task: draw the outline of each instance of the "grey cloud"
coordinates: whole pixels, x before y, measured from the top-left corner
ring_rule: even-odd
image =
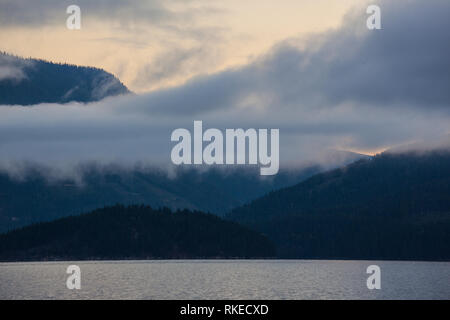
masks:
[[[157,114],[167,114],[171,115],[207,113],[216,109],[230,108],[239,104],[245,91],[246,82],[241,79],[232,71],[228,71],[218,74],[205,77],[200,77],[182,86],[174,88],[160,90],[147,94],[141,96],[134,106],[130,106],[129,111]]]
[[[155,25],[170,25],[171,22],[186,22],[193,21],[197,15],[206,13],[217,13],[216,9],[205,6],[198,8],[187,8],[184,10],[173,11],[168,8],[167,4],[180,2],[176,0],[97,0],[93,1],[89,0],[37,0],[33,1],[25,0],[0,0],[0,25],[5,26],[38,26],[64,22],[67,18],[66,9],[69,5],[79,5],[82,11],[82,18],[92,18],[98,20],[118,22],[122,27],[129,27],[133,25],[137,22],[144,22]]]
[[[151,63],[141,67],[133,83],[134,87],[141,87],[145,88],[167,84],[175,77],[187,77],[194,74],[205,72],[210,65],[214,65],[224,57],[221,54],[220,45],[218,48],[214,45],[208,45],[203,43],[195,47],[186,49],[174,46],[170,47],[153,59]]]
[[[442,0],[424,1],[415,0],[411,1],[379,1],[382,12],[382,30],[364,30],[366,17],[364,7],[354,11],[346,17],[346,24],[340,29],[311,40],[317,42],[318,49],[312,44],[306,47],[315,49],[296,50],[288,44],[280,47],[264,64],[273,76],[282,80],[277,82],[276,92],[281,92],[282,103],[300,99],[307,103],[328,104],[336,104],[349,101],[366,104],[384,105],[401,104],[410,104],[422,107],[448,107],[450,103],[450,81],[450,35],[445,31],[450,29],[450,2]]]
[[[450,2],[443,0],[423,1],[416,0],[412,1],[380,1],[382,13],[382,30],[372,31],[366,30],[362,36],[355,35],[351,28],[359,24],[363,24],[365,16],[358,12],[353,16],[348,16],[349,24],[340,31],[330,33],[318,52],[307,53],[307,59],[311,62],[302,70],[311,81],[303,89],[303,94],[309,91],[325,92],[326,102],[335,104],[345,101],[354,101],[379,105],[401,103],[417,105],[423,107],[448,107],[450,103],[450,81],[450,34],[445,31],[450,29]]]
[[[191,113],[202,112],[207,109],[226,108],[234,108],[251,104],[277,109],[288,107],[293,108],[310,108],[334,106],[343,103],[355,103],[377,107],[410,106],[425,108],[449,108],[450,102],[450,35],[446,30],[450,30],[450,2],[443,0],[435,0],[429,1],[413,0],[411,1],[379,1],[382,12],[382,30],[367,31],[365,24],[367,17],[364,6],[355,9],[348,14],[342,27],[322,34],[313,35],[307,39],[291,39],[277,45],[268,53],[247,66],[209,76],[197,77],[181,87],[156,93],[148,96],[149,101],[159,107],[151,108],[151,112],[157,111]],[[161,77],[160,73],[156,71],[154,76]],[[174,70],[164,70],[170,73]]]
[[[20,81],[26,77],[25,72],[24,74],[23,69],[15,67],[8,65],[4,66],[0,65],[0,81],[7,80]]]
[[[300,109],[294,110],[282,109],[275,113],[271,110],[235,109],[227,110],[219,109],[196,115],[180,114],[175,117],[166,114],[134,113],[127,108],[144,102],[140,96],[127,96],[108,99],[88,105],[69,104],[61,106],[44,104],[28,108],[18,107],[0,107],[0,167],[5,167],[31,160],[38,163],[57,168],[72,168],[80,163],[94,161],[105,164],[116,163],[131,167],[136,163],[166,167],[170,165],[170,151],[174,144],[170,140],[171,131],[178,128],[186,128],[192,131],[194,120],[203,120],[204,128],[276,128],[280,129],[280,157],[282,166],[293,166],[323,160],[324,151],[331,149],[348,150],[358,150],[383,148],[418,140],[433,140],[446,134],[450,125],[450,116],[443,112],[414,109],[401,111],[397,108],[385,108],[375,109],[345,105],[329,109],[325,114],[321,109],[305,110]]]
[[[33,67],[33,62],[26,60],[19,60],[12,56],[8,55],[0,54],[0,81],[10,81],[19,82],[26,78],[26,69]]]
[[[192,128],[193,120],[203,120],[205,128],[280,128],[280,158],[283,165],[319,159],[327,149],[353,150],[380,149],[420,140],[433,141],[449,133],[450,123],[449,70],[448,11],[450,3],[438,0],[425,2],[413,0],[392,2],[381,1],[383,31],[365,31],[365,11],[361,9],[353,11],[342,28],[315,36],[305,42],[293,39],[280,44],[269,53],[246,66],[192,79],[184,85],[140,95],[113,98],[86,105],[40,105],[29,108],[13,107],[0,107],[0,157],[5,165],[31,159],[53,165],[90,161],[134,163],[139,161],[166,166],[170,161],[170,133],[177,128]]]

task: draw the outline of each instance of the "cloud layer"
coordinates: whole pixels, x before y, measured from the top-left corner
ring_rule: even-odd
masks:
[[[26,60],[20,60],[16,59],[12,56],[4,55],[0,54],[0,81],[12,81],[15,83],[19,82],[26,78],[27,68],[31,68],[34,64],[30,61]]]
[[[252,105],[272,108],[278,110],[282,108],[328,108],[344,103],[354,103],[364,106],[385,107],[398,106],[426,108],[448,108],[450,100],[450,34],[444,30],[450,30],[450,2],[443,0],[435,0],[427,2],[413,1],[381,2],[383,30],[370,31],[365,28],[365,8],[361,6],[348,14],[344,24],[340,29],[321,34],[312,35],[307,39],[291,39],[278,44],[268,53],[247,66],[206,77],[200,77],[191,81],[182,87],[159,92],[150,97],[161,110],[186,113],[199,112],[216,108],[228,108]],[[180,96],[185,103],[181,103]]]
[[[150,24],[163,23],[167,23],[172,20],[178,20],[182,19],[187,20],[191,18],[196,14],[196,10],[182,11],[176,12],[170,9],[168,5],[176,3],[176,0],[146,0],[142,1],[128,0],[99,0],[95,1],[85,0],[40,0],[36,1],[20,0],[2,0],[0,3],[0,25],[6,26],[17,25],[23,26],[30,25],[34,25],[39,26],[59,23],[67,17],[65,13],[67,7],[74,4],[83,8],[82,13],[86,14],[86,18],[93,19],[100,16],[103,20],[118,21],[126,25],[138,20],[142,20]]]
[[[210,75],[193,78],[184,85],[140,95],[115,98],[87,105],[40,105],[29,108],[0,106],[0,156],[4,166],[25,161],[31,161],[56,165],[74,165],[82,161],[116,162],[130,164],[138,162],[167,166],[170,162],[170,134],[174,129],[182,127],[192,129],[193,120],[203,120],[205,127],[224,128],[280,128],[280,164],[289,165],[321,159],[326,149],[368,150],[372,151],[421,140],[432,141],[449,133],[450,123],[450,44],[448,30],[450,30],[450,2],[442,0],[425,1],[413,0],[409,1],[381,1],[383,30],[370,31],[365,28],[365,7],[358,7],[349,13],[340,29],[300,39],[289,39],[277,45],[269,52],[245,66]],[[163,68],[148,76],[158,77],[174,70]],[[178,58],[175,52],[168,60]]]

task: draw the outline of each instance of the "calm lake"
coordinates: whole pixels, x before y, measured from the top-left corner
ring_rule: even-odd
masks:
[[[13,263],[0,263],[0,299],[450,299],[450,262],[403,262],[381,261],[322,261],[300,260],[230,260],[178,261],[133,261],[81,262]],[[81,270],[81,290],[69,290],[66,286],[66,270],[69,265],[78,265]],[[378,265],[381,269],[381,290],[368,290],[366,283],[368,276],[365,271],[369,265]]]

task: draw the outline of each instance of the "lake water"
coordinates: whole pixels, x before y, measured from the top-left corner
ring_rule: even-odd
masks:
[[[0,299],[450,299],[450,262],[403,262],[381,261],[343,261],[277,260],[273,261],[239,260],[226,261],[222,260],[204,261],[135,261],[81,262],[13,263],[0,263]],[[366,283],[367,278],[366,267],[375,264],[381,268],[381,290],[368,290]],[[81,290],[70,290],[66,288],[67,267],[74,264],[81,268]]]

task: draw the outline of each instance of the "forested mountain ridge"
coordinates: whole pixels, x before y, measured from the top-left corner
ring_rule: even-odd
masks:
[[[55,63],[31,58],[26,59],[0,52],[0,105],[30,105],[42,103],[65,103],[73,101],[85,103],[100,100],[106,97],[130,93],[130,91],[113,75],[101,69],[97,68]]]
[[[234,208],[276,189],[295,184],[320,171],[321,167],[313,166],[295,170],[282,170],[274,177],[262,179],[257,168],[213,168],[203,171],[195,169],[181,168],[173,171],[173,176],[169,176],[167,172],[155,168],[144,170],[137,169],[129,170],[118,167],[106,168],[86,165],[79,173],[80,182],[69,179],[48,180],[45,168],[31,167],[19,178],[13,178],[6,172],[0,172],[0,232],[43,221],[49,221],[70,215],[74,215],[119,203],[126,205],[141,203],[155,207],[168,207],[172,209],[191,209],[222,215]]]
[[[444,151],[436,151],[425,154],[416,154],[412,153],[396,154],[385,153],[375,156],[371,159],[360,160],[347,166],[323,173],[318,174],[296,185],[272,192],[248,205],[236,209],[231,215],[242,215],[250,209],[258,208],[258,217],[282,214],[292,214],[307,213],[337,208],[345,208],[347,212],[378,214],[387,214],[385,204],[390,204],[391,208],[403,214],[420,213],[433,211],[450,210],[450,152]],[[278,207],[282,207],[281,211],[273,211]],[[415,197],[409,197],[414,193]]]
[[[275,244],[281,257],[310,258],[389,259],[450,260],[450,152],[442,150],[424,153],[407,152],[400,154],[387,152],[376,156],[369,160],[361,160],[347,166],[314,176],[294,186],[276,191],[232,211],[226,217],[266,234]]]
[[[232,222],[223,220],[216,216],[199,212],[193,212],[186,210],[173,212],[168,209],[155,210],[147,206],[117,206],[99,209],[87,214],[63,218],[55,221],[37,224],[0,235],[0,261],[80,260],[147,259],[158,259],[225,258],[254,258],[273,257],[275,253],[273,245],[264,236]]]

